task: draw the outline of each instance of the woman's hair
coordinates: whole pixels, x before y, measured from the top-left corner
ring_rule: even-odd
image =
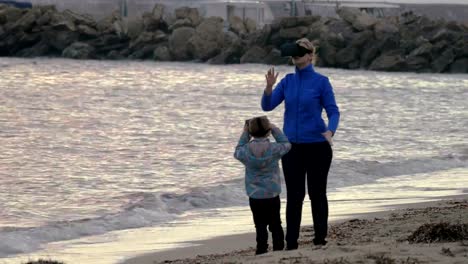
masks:
[[[256,117],[249,120],[248,125],[248,132],[254,137],[265,137],[270,131],[270,123],[267,117],[265,116],[259,116],[261,117]]]
[[[312,59],[311,63],[314,64],[315,64],[317,56],[316,55],[316,48],[314,44],[306,38],[302,38],[298,40],[297,39],[296,44],[310,51],[310,54],[312,54]]]

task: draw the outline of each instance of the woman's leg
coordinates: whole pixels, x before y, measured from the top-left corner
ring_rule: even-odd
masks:
[[[311,201],[313,222],[314,224],[315,237],[313,241],[315,245],[322,245],[326,244],[325,239],[327,235],[328,225],[328,203],[326,190],[328,174],[332,159],[332,149],[328,142],[308,144],[307,156],[309,161],[307,168],[307,181],[309,197]]]
[[[298,245],[297,241],[299,237],[300,226],[301,222],[303,200],[305,196],[305,180],[306,168],[302,161],[302,156],[300,144],[292,144],[292,148],[282,159],[282,164],[284,175],[287,192],[286,219],[287,230],[286,235],[287,249],[297,249]]]

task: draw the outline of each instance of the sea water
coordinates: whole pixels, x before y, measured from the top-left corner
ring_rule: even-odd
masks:
[[[78,258],[89,263],[114,263],[136,254],[184,246],[186,242],[215,236],[254,231],[243,183],[243,165],[232,157],[245,119],[264,114],[260,107],[260,100],[265,84],[265,74],[269,66],[256,64],[217,66],[203,64],[124,61],[80,61],[57,59],[28,59],[0,58],[0,263],[14,263],[35,256],[48,256],[72,263]],[[330,78],[341,113],[340,126],[334,140],[334,158],[328,181],[331,220],[351,216],[356,213],[382,210],[382,206],[434,199],[468,192],[468,75],[393,73],[316,68]],[[284,109],[282,105],[267,115],[281,128]],[[280,78],[295,69],[290,66],[278,66]],[[303,223],[310,224],[310,204],[306,202]],[[285,186],[282,196],[284,216]]]

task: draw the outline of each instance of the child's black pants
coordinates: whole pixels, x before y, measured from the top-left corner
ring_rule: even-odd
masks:
[[[249,202],[251,210],[253,214],[253,219],[255,224],[256,232],[257,254],[266,252],[268,248],[268,235],[267,226],[272,234],[273,246],[273,250],[283,250],[284,246],[284,234],[283,229],[281,225],[280,212],[280,200],[279,196],[273,197],[275,198],[259,199],[249,198]]]

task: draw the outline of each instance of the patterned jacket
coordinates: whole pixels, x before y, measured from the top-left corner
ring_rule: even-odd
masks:
[[[247,194],[250,198],[261,199],[272,198],[278,196],[281,192],[281,182],[278,163],[282,156],[286,154],[291,149],[291,145],[286,137],[279,128],[272,128],[272,135],[275,139],[277,141],[273,143],[267,138],[254,138],[251,142],[249,133],[244,131],[240,138],[235,150],[234,157],[240,161],[245,165],[245,186]]]

